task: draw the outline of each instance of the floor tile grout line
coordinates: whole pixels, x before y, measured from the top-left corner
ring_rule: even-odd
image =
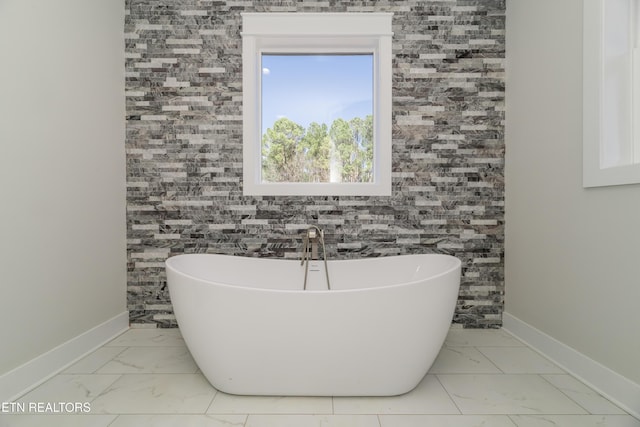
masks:
[[[437,374],[433,374],[438,382],[447,395],[458,411],[460,416],[461,415],[465,415],[464,414],[459,406],[449,391],[444,385]]]
[[[507,417],[512,424],[516,427],[520,427],[518,423],[513,419],[513,414],[508,414]]]
[[[96,372],[102,369],[108,364],[112,362],[121,364],[125,366],[129,366],[121,360],[115,360],[121,355],[127,351],[131,349],[145,349],[149,350],[164,349],[173,349],[182,348],[182,346],[129,346],[124,350],[120,352],[116,355],[110,359],[100,367],[93,372],[96,374],[110,374],[108,373],[102,373]],[[124,372],[120,372],[120,374],[199,374],[199,368],[196,363],[187,347],[183,346],[187,351],[190,357],[194,364],[195,368],[192,372]],[[119,372],[115,372],[116,375]]]
[[[526,348],[530,350],[535,354],[542,357],[543,360],[547,362],[555,368],[556,368],[562,372],[540,372],[507,372],[500,368],[493,360],[489,355],[482,351],[482,349],[487,349],[489,348],[500,349],[505,347],[491,346],[475,346],[476,350],[486,358],[500,371],[505,374],[529,374],[544,375],[565,374],[570,375],[567,371],[543,355],[537,352],[530,347],[526,346],[510,347],[511,348]]]
[[[81,373],[77,374],[65,374],[59,373],[37,387],[32,389],[16,398],[14,401],[17,402],[24,398],[28,395],[39,389],[49,382],[59,377],[89,376],[117,376],[114,380],[107,385],[105,387],[102,391],[92,398],[85,401],[91,403],[99,397],[103,395],[106,390],[107,390],[121,378],[124,374],[98,374],[94,373],[84,374]]]
[[[100,397],[108,390],[118,381],[122,378],[122,374],[114,374],[117,375],[117,378],[102,390],[99,394],[89,401],[91,403],[92,403],[97,399]]]
[[[94,373],[98,373],[96,372],[101,369],[108,363],[113,361],[114,360],[123,353],[127,351],[127,350],[132,347],[124,347],[123,349],[106,362],[101,366],[95,370],[94,369]]]
[[[212,388],[215,392],[213,395],[209,404],[205,410],[205,414],[209,414],[209,410],[210,410],[217,396],[219,395],[220,391],[216,389],[216,388],[212,386]],[[245,422],[246,424],[246,419]]]
[[[97,371],[103,368],[107,364],[114,360],[118,356],[128,349],[128,347],[122,347],[121,350],[106,361],[91,372],[86,373],[80,372],[72,372],[68,373],[67,371],[76,365],[97,352],[99,350],[103,348],[119,348],[117,347],[106,347],[106,345],[103,345],[76,362],[63,371],[57,375],[101,375]]]
[[[504,370],[501,369],[491,358],[481,351],[480,346],[476,346],[475,349],[482,355],[497,369],[502,373],[505,374]]]
[[[545,379],[544,375],[550,375],[548,374],[540,374],[540,376],[545,382],[549,384],[557,390],[563,395],[573,402],[581,408],[589,415],[601,415],[599,414],[594,414],[581,404],[566,393],[560,388],[558,387],[546,378]],[[577,380],[577,379],[568,373],[566,373],[566,375]],[[617,405],[613,405],[616,406],[617,408]]]
[[[122,415],[118,414],[115,417],[107,426],[108,427],[112,426],[120,417]]]
[[[633,417],[632,415],[622,408],[601,394],[596,390],[592,388],[570,373],[565,371],[565,374],[540,374],[542,378],[556,388],[570,399],[583,408],[590,415],[600,415],[604,416],[619,415],[627,415]],[[550,375],[565,375],[571,378],[579,383],[585,387],[595,395],[601,399],[602,399],[622,412],[622,414],[606,414],[594,413],[590,411],[585,407],[578,402],[569,395],[549,381],[545,376],[549,376]]]

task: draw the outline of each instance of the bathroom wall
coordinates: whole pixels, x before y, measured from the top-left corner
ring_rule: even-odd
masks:
[[[586,189],[582,187],[582,0],[551,0],[507,1],[507,92],[506,225],[506,312],[626,378],[640,385],[640,351],[638,305],[640,298],[640,277],[638,270],[640,231],[640,184]]]
[[[126,57],[128,288],[128,305],[133,323],[164,327],[175,326],[164,274],[164,259],[175,254],[203,252],[251,256],[295,258],[301,249],[301,230],[312,223],[325,229],[329,256],[334,259],[434,252],[451,254],[462,258],[464,269],[455,321],[469,327],[499,327],[503,304],[504,174],[504,92],[505,0],[391,1],[286,1],[127,0],[125,25]],[[242,197],[242,114],[241,11],[315,12],[393,12],[393,193],[391,197]]]
[[[0,384],[4,374],[20,366],[126,311],[126,242],[125,207],[124,45],[123,36],[124,2],[110,1],[58,0],[54,2],[35,0],[1,0],[0,6],[0,292]]]

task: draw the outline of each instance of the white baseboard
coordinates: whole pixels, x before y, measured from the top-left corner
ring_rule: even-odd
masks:
[[[126,311],[118,315],[43,354],[20,366],[0,376],[0,402],[9,402],[19,397],[28,391],[42,383],[123,332],[129,328],[129,313]]]
[[[619,374],[541,331],[508,313],[503,313],[503,329],[510,333],[543,355],[629,413],[640,420],[640,385]]]

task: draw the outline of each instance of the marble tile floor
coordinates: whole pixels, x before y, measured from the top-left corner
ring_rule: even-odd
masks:
[[[416,389],[402,396],[369,398],[359,397],[269,397],[229,395],[215,390],[200,373],[184,343],[178,329],[130,329],[121,335],[15,401],[14,413],[0,412],[0,427],[38,426],[145,427],[181,426],[226,427],[402,427],[448,426],[535,427],[561,426],[566,427],[640,427],[640,422],[502,330],[477,330],[452,328],[435,363]],[[81,409],[67,415],[59,402],[79,404]],[[49,413],[57,409],[63,413]]]

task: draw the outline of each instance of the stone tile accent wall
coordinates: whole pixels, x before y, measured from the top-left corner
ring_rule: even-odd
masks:
[[[503,308],[504,200],[504,110],[505,0],[382,1],[292,0],[127,0],[125,28],[126,52],[128,280],[128,306],[133,324],[166,327],[176,326],[165,281],[164,259],[175,254],[201,252],[292,258],[302,249],[301,230],[311,223],[325,228],[328,254],[334,259],[437,252],[455,255],[463,260],[463,276],[455,321],[467,327],[499,327]],[[241,15],[241,11],[306,12],[393,12],[393,193],[391,197],[243,197],[242,192],[242,101]]]

